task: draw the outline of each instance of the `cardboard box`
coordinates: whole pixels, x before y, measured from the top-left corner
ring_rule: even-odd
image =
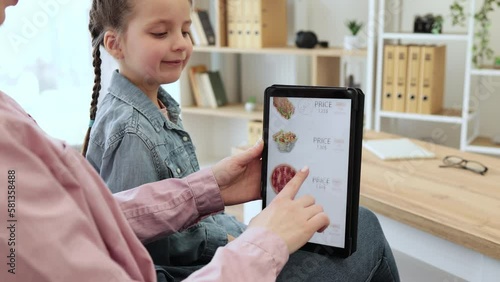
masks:
[[[262,121],[249,121],[248,124],[248,143],[249,145],[253,145],[260,139],[262,139],[263,131],[263,125]]]

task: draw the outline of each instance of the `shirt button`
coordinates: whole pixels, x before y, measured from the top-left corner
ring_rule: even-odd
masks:
[[[181,173],[181,169],[180,168],[176,168],[178,169],[176,170],[179,175]]]
[[[184,136],[183,139],[183,141],[187,142],[189,139],[188,137]]]

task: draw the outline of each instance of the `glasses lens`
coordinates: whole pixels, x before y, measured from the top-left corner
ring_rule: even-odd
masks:
[[[466,168],[480,173],[485,171],[486,169],[487,168],[483,165],[479,163],[473,161],[469,161],[466,165]]]
[[[447,157],[442,161],[446,164],[449,165],[453,165],[460,164],[463,160],[462,158],[453,156],[449,156]]]

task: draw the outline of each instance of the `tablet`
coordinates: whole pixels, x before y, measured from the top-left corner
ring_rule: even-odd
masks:
[[[296,196],[311,194],[329,216],[330,224],[323,233],[315,233],[311,239],[302,249],[318,253],[348,257],[356,250],[358,217],[364,104],[364,95],[361,90],[351,88],[274,85],[266,88],[264,102],[263,137],[264,143],[261,185],[262,189],[263,209],[267,206],[295,174],[299,170],[305,166],[310,167],[310,173]]]

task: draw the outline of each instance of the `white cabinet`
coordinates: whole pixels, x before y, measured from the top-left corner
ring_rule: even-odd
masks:
[[[390,131],[401,134],[413,134],[419,130],[415,124],[423,125],[419,136],[410,136],[416,138],[426,136],[430,139],[444,135],[445,127],[459,132],[455,137],[454,144],[462,150],[491,154],[500,155],[500,146],[492,144],[489,137],[480,136],[480,122],[479,107],[473,105],[480,103],[476,95],[471,95],[477,90],[478,81],[472,81],[475,76],[483,77],[500,76],[500,70],[486,69],[475,69],[472,63],[472,52],[474,40],[474,20],[472,11],[476,11],[476,0],[469,0],[466,5],[467,25],[464,33],[423,34],[412,32],[413,26],[409,27],[407,22],[402,28],[401,15],[405,5],[405,0],[393,1],[387,1],[381,0],[378,7],[377,54],[375,93],[374,128],[377,131]],[[441,113],[433,114],[420,114],[382,110],[382,98],[384,51],[384,45],[395,43],[402,44],[447,44],[448,48],[445,89],[444,95],[448,98]],[[456,71],[450,62],[456,65],[458,60],[459,65],[463,62],[463,73],[459,74],[460,79],[456,79],[458,74],[454,73],[454,79],[447,75]],[[394,31],[387,31],[392,23]],[[463,49],[465,53],[461,54],[456,49]],[[406,122],[404,126],[398,126],[399,122]],[[397,22],[386,22],[385,19],[391,19]],[[393,13],[396,6],[399,13]],[[397,16],[401,16],[398,23]],[[392,3],[388,8],[387,3]],[[451,5],[451,1],[445,5]],[[435,126],[429,126],[430,122]],[[428,8],[431,12],[433,8]],[[441,140],[431,140],[437,142]]]

